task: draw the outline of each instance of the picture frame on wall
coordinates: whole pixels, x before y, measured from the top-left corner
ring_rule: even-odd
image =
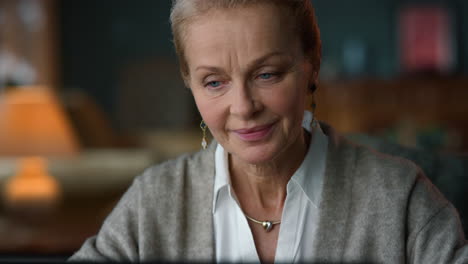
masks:
[[[411,4],[400,8],[398,14],[398,22],[397,33],[399,44],[399,52],[400,66],[403,73],[410,74],[427,73],[444,75],[452,73],[456,67],[456,42],[454,13],[448,6],[433,4]]]

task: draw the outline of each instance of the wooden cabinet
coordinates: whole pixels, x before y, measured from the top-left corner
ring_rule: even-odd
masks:
[[[421,130],[433,128],[439,128],[447,134],[448,140],[454,140],[447,150],[458,151],[468,151],[468,78],[427,78],[421,79],[373,80],[360,80],[321,82],[316,96],[317,106],[317,118],[327,122],[343,133],[358,132],[377,134],[393,129],[405,127],[410,130]]]

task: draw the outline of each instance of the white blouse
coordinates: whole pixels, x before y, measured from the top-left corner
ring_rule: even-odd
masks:
[[[306,262],[312,260],[314,253],[311,249],[314,241],[317,224],[318,206],[320,200],[325,167],[328,144],[328,139],[318,124],[312,131],[310,127],[311,113],[306,111],[304,116],[303,127],[312,133],[311,142],[304,160],[287,184],[287,194],[280,224],[275,226],[280,228],[275,258],[275,262]],[[217,262],[260,262],[250,228],[231,187],[228,165],[228,153],[218,144],[215,155],[215,176],[213,206],[213,212],[215,239],[215,253]]]

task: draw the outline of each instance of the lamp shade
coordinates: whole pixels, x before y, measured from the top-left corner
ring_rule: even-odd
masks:
[[[70,124],[61,106],[59,101],[51,90],[41,86],[32,86],[30,87],[21,87],[9,90],[0,95],[0,155],[7,156],[65,156],[75,154],[78,150],[78,143]]]

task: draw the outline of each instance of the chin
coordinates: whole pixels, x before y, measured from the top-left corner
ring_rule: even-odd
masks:
[[[275,159],[275,158],[279,152],[280,151],[276,150],[270,146],[248,146],[232,153],[230,153],[236,157],[236,158],[241,160],[246,163],[257,165],[268,163]]]

